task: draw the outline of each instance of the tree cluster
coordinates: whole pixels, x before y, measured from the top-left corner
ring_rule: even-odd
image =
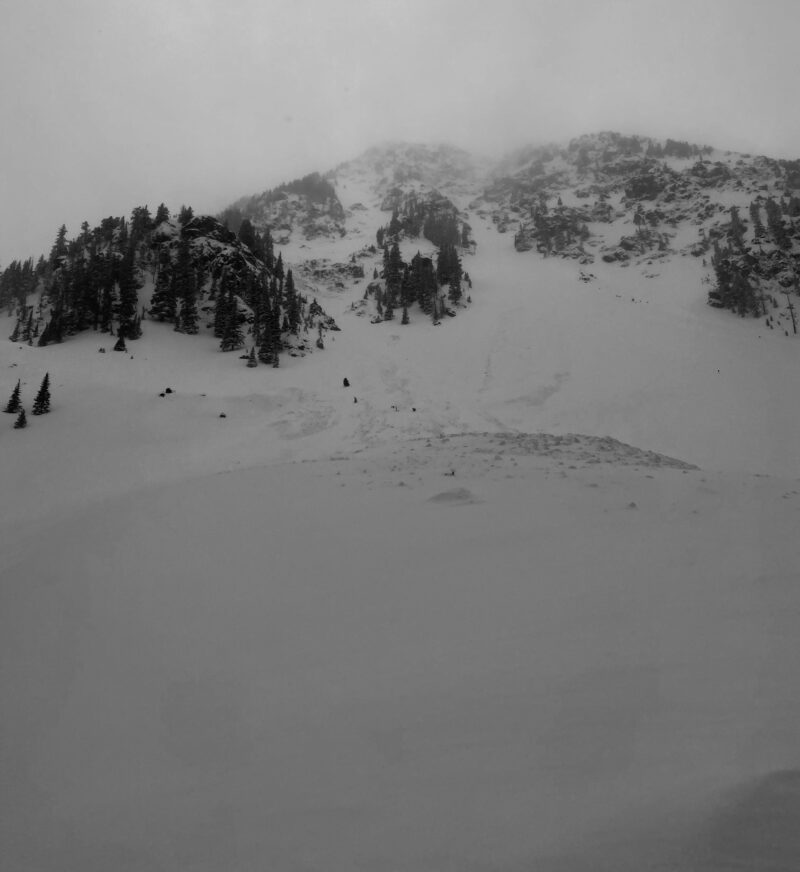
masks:
[[[176,332],[192,335],[199,333],[203,314],[213,309],[214,329],[224,352],[243,348],[250,334],[259,360],[277,367],[280,353],[289,345],[305,345],[300,331],[337,329],[317,305],[318,313],[311,313],[307,299],[297,292],[291,270],[285,271],[280,253],[275,259],[270,231],[260,235],[246,218],[240,223],[238,237],[209,216],[195,216],[190,207],[181,207],[178,220],[170,219],[169,211],[162,203],[153,220],[147,207],[137,207],[129,219],[109,217],[93,230],[84,222],[79,237],[69,240],[65,226],[60,227],[48,258],[35,267],[32,261],[12,263],[0,276],[0,291],[18,316],[10,339],[43,345],[64,340],[68,336],[90,329],[118,336],[115,350],[127,351],[126,342],[141,337],[143,317],[171,324]],[[149,308],[144,308],[138,294],[146,282],[153,282]],[[41,292],[35,304],[28,304],[28,297],[37,290]]]
[[[17,416],[14,425],[14,429],[24,429],[27,425],[27,419],[26,412],[22,404],[21,393],[21,380],[18,380],[3,411],[7,414],[13,414]],[[50,402],[51,402],[49,373],[46,373],[40,385],[32,406],[32,415],[38,416],[50,413]]]
[[[404,195],[401,189],[389,193],[383,204],[392,206],[392,216],[388,225],[379,228],[376,234],[376,242],[380,248],[404,238],[417,238],[421,235],[439,247],[443,245],[457,245],[467,249],[471,244],[470,229],[469,224],[460,220],[456,206],[448,199],[435,192],[423,197],[418,196],[414,191]]]
[[[375,291],[377,314],[384,320],[393,320],[397,309],[402,309],[401,324],[410,323],[409,310],[416,305],[437,324],[444,313],[455,314],[454,310],[448,308],[448,302],[455,304],[462,300],[462,282],[467,280],[463,272],[458,250],[455,245],[445,244],[438,249],[435,264],[432,258],[422,256],[419,251],[408,264],[403,261],[397,241],[390,246],[385,244],[382,276],[384,280],[383,288]],[[442,287],[448,287],[444,293]]]
[[[730,247],[722,246],[715,242],[712,263],[716,281],[708,295],[708,304],[718,308],[724,308],[735,312],[743,317],[748,314],[758,317],[764,312],[764,299],[757,291],[750,268]]]
[[[667,139],[663,146],[657,142],[651,142],[648,146],[646,153],[648,157],[660,158],[665,157],[688,158],[695,157],[710,153],[714,150],[709,146],[701,146],[684,141],[678,141],[671,139]]]
[[[708,294],[708,304],[718,308],[726,308],[742,316],[750,314],[757,317],[767,312],[765,301],[767,291],[785,293],[790,289],[799,292],[797,276],[800,270],[800,254],[794,250],[794,240],[799,235],[793,208],[793,198],[779,202],[771,197],[760,197],[750,203],[749,210],[751,233],[735,206],[730,209],[730,220],[722,229],[722,236],[715,239],[711,261],[714,272],[715,282]]]

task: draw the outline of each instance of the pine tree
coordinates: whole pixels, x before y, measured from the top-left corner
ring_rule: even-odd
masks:
[[[119,318],[119,335],[129,339],[137,339],[141,336],[141,332],[136,323],[138,307],[138,293],[139,283],[136,277],[136,272],[134,260],[134,248],[130,245],[120,263],[119,281],[120,295]]]
[[[764,203],[767,219],[767,224],[778,248],[787,249],[791,248],[791,240],[788,234],[783,220],[781,207],[769,196]]]
[[[251,251],[255,252],[256,248],[256,239],[254,227],[249,219],[245,218],[242,222],[239,229],[238,236],[239,241],[248,247]]]
[[[50,409],[49,372],[44,377],[39,390],[34,401],[32,412],[33,415],[40,415],[49,413]]]
[[[18,415],[14,425],[14,429],[24,429],[27,425],[26,414],[24,408],[21,408]]]
[[[154,226],[158,227],[157,226],[163,222],[169,220],[170,216],[169,210],[163,202],[162,202],[157,209],[154,221]]]
[[[234,288],[231,282],[229,289],[225,306],[226,312],[226,318],[223,335],[221,339],[220,346],[221,350],[225,352],[240,349],[244,344],[244,336],[239,321],[239,313],[237,301],[234,295]]]
[[[265,258],[265,263],[268,268],[272,269],[275,263],[274,252],[274,242],[269,228],[267,226],[262,237],[262,242]]]
[[[274,297],[273,306],[269,316],[270,343],[273,355],[273,365],[276,365],[274,361],[278,358],[279,354],[283,349],[283,343],[281,333],[281,315],[280,306],[277,297]]]
[[[98,319],[101,332],[113,333],[113,326],[112,319],[114,308],[115,297],[114,288],[114,261],[113,256],[108,258],[103,279],[102,288],[102,293]]]
[[[62,224],[58,231],[56,239],[51,249],[49,261],[51,268],[55,269],[59,264],[62,258],[67,255],[67,245],[66,238],[67,230],[66,226]]]
[[[191,206],[182,205],[179,212],[178,221],[182,226],[186,225],[189,221],[193,220],[194,216],[193,210]]]
[[[130,235],[131,245],[135,247],[153,228],[154,222],[147,205],[135,207],[131,215],[130,224]]]
[[[14,389],[4,410],[5,413],[14,414],[18,413],[21,407],[20,395],[21,387],[21,382],[19,379],[16,386]]]
[[[754,242],[760,243],[765,235],[764,226],[760,216],[760,205],[758,200],[753,200],[750,204],[749,209],[751,220],[753,226]]]
[[[229,319],[228,311],[227,276],[227,272],[223,270],[223,273],[219,288],[216,295],[215,303],[213,329],[213,334],[215,338],[220,339],[224,336],[227,323]]]
[[[448,297],[453,303],[457,303],[461,300],[462,294],[460,281],[454,273],[450,279]]]
[[[197,294],[195,270],[193,266],[191,249],[188,238],[183,237],[179,243],[176,263],[173,274],[172,293],[176,302],[180,302],[180,313],[175,319],[175,331],[193,335],[198,332]]]
[[[394,306],[401,292],[402,278],[405,265],[402,259],[398,244],[395,242],[390,249],[386,258],[386,263],[384,272],[385,276],[387,296],[387,303],[390,307]]]
[[[197,303],[196,294],[196,285],[194,271],[190,266],[187,272],[186,277],[182,284],[182,294],[180,298],[181,306],[179,320],[180,331],[188,335],[195,335],[199,332]]]
[[[744,225],[738,213],[738,206],[730,206],[730,222],[728,232],[729,237],[735,246],[740,250],[744,250]]]
[[[150,307],[150,314],[153,319],[160,321],[174,322],[176,313],[176,300],[171,259],[169,250],[166,246],[161,249],[158,258],[158,271]]]
[[[271,333],[269,323],[265,323],[264,327],[261,334],[261,340],[258,351],[258,360],[264,364],[271,364],[273,361],[273,355]]]
[[[301,316],[301,309],[300,298],[296,291],[291,268],[286,275],[284,289],[285,302],[287,310],[287,314],[289,329],[292,333],[296,335],[300,324]]]

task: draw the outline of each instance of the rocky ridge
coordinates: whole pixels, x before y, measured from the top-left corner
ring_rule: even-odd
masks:
[[[509,234],[510,249],[575,260],[580,268],[600,261],[614,266],[650,268],[676,257],[699,258],[705,275],[697,290],[711,305],[753,315],[769,315],[770,307],[788,315],[786,291],[797,292],[800,251],[800,162],[723,151],[704,145],[603,132],[579,137],[566,144],[525,147],[493,164],[454,147],[396,143],[382,144],[324,174],[336,196],[314,203],[291,200],[293,224],[277,216],[271,226],[279,244],[289,244],[292,229],[300,228],[305,243],[320,238],[319,228],[354,242],[349,262],[332,263],[321,272],[314,251],[300,270],[311,280],[320,279],[325,287],[342,290],[364,278],[353,264],[381,273],[380,249],[387,240],[440,244],[424,227],[432,215],[456,224],[461,253],[472,252],[471,227],[477,219],[490,222],[500,234]],[[253,212],[255,225],[265,229],[274,212]],[[354,190],[359,194],[343,207]]]

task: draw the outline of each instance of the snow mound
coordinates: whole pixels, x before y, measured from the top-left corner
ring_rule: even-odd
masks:
[[[467,488],[461,487],[441,492],[429,498],[429,502],[453,505],[475,504],[481,501]]]
[[[466,458],[471,454],[478,455],[492,454],[495,459],[528,457],[547,458],[554,460],[557,464],[588,465],[598,464],[686,470],[697,470],[698,466],[656,452],[635,447],[608,436],[602,437],[572,433],[562,435],[549,433],[491,432],[467,433],[444,435],[435,440],[428,439],[424,442],[427,449],[443,448],[448,456]]]
[[[652,451],[641,449],[608,436],[601,437],[570,433],[562,435],[543,433],[524,434],[518,433],[499,433],[490,437],[493,441],[498,442],[505,452],[513,454],[533,454],[584,463],[611,463],[616,465],[631,466],[660,467],[690,470],[699,469],[695,465]]]

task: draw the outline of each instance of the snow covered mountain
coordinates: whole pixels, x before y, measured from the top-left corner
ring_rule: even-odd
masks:
[[[50,374],[51,410],[14,430],[15,415],[0,415],[4,461],[0,466],[0,781],[11,798],[0,815],[3,863],[16,870],[376,870],[503,869],[730,872],[738,868],[794,870],[800,847],[794,822],[800,813],[796,619],[800,606],[797,439],[800,405],[788,266],[796,256],[795,164],[602,133],[564,146],[526,149],[496,167],[449,147],[382,145],[332,171],[241,200],[218,220],[184,213],[135,230],[113,218],[37,267],[6,272],[0,329],[19,341],[0,343],[0,370],[27,410],[46,372]],[[34,334],[55,320],[64,332],[41,346]],[[138,305],[126,317],[121,292],[135,286]],[[246,365],[263,346],[273,365]],[[196,333],[179,316],[197,306]],[[140,337],[126,334],[145,306]],[[121,324],[128,351],[113,353]]]

